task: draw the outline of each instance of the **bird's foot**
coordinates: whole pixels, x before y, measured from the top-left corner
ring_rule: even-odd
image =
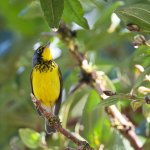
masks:
[[[48,118],[48,122],[50,126],[55,126],[58,125],[56,126],[60,125],[61,125],[61,124],[60,120],[58,116],[51,116]]]

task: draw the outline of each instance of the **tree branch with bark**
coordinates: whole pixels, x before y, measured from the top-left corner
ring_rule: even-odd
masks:
[[[78,46],[75,41],[75,37],[76,35],[75,31],[70,30],[64,23],[61,23],[60,27],[58,31],[59,34],[62,41],[64,41],[64,42],[72,55],[77,62],[79,67],[80,67],[82,75],[82,77],[79,82],[83,82],[95,89],[98,93],[101,99],[106,100],[104,99],[108,98],[108,93],[105,92],[107,91],[106,87],[101,84],[99,80],[99,75],[96,70],[91,67],[88,62],[83,53],[79,52],[79,50]],[[121,113],[115,105],[113,105],[106,108],[106,111],[110,118],[112,118],[118,121],[119,123],[119,125],[114,126],[130,143],[136,150],[142,150],[142,144],[135,132],[135,126],[129,120],[129,119],[122,114]],[[110,95],[111,96],[114,94]],[[112,91],[111,93],[113,93]]]

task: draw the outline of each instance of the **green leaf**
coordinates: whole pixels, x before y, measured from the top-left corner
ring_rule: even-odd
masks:
[[[145,75],[150,73],[150,67],[149,67],[147,68],[146,68],[144,72],[141,73],[135,82],[136,82],[133,87],[133,91],[138,87],[140,86],[143,81],[144,81]]]
[[[103,13],[102,11],[102,16],[101,14],[100,19],[98,19],[94,26],[94,28],[98,28],[107,29],[110,25],[111,19],[110,21],[111,16],[115,9],[122,5],[124,3],[122,1],[119,1],[115,2],[109,6],[107,6],[109,7],[105,9]],[[106,25],[104,27],[104,24],[108,24]]]
[[[143,32],[150,33],[150,5],[148,4],[135,4],[133,5],[121,8],[116,10],[115,13],[127,24],[129,24],[130,23],[138,26],[141,32]]]
[[[108,76],[104,73],[105,74],[101,75],[101,81],[106,83],[103,84],[105,84],[105,88],[108,90],[115,92],[116,91],[115,87],[113,83]],[[98,72],[99,72],[99,71],[98,70]]]
[[[145,100],[139,100],[141,101],[137,100],[135,100],[131,102],[131,106],[133,110],[134,111],[135,111],[140,107],[143,105],[144,101]]]
[[[150,123],[150,104],[143,104],[143,109],[142,110],[143,114],[149,123]]]
[[[49,27],[54,28],[58,28],[61,17],[63,12],[64,6],[64,0],[40,0],[41,6],[44,13],[45,18],[48,23]]]
[[[83,109],[83,105],[80,102],[81,101],[86,101],[84,100],[89,90],[87,87],[85,88],[81,89],[83,90],[78,89],[73,93],[69,96],[67,98],[63,104],[61,108],[60,114],[63,121],[62,124],[65,128],[66,127],[68,119],[71,117],[72,117],[72,115],[75,117],[77,116],[74,116],[75,114],[78,115],[80,115],[78,114],[83,112],[81,111],[77,111],[80,109],[82,110]],[[78,107],[76,106],[80,103],[80,106]],[[65,109],[65,114],[64,112]]]
[[[95,107],[96,105],[97,107],[97,105],[100,101],[100,97],[97,93],[96,91],[92,90],[89,95],[85,106],[84,108],[84,112],[89,113],[93,111]]]
[[[19,134],[22,141],[28,148],[35,149],[40,146],[41,142],[41,135],[37,132],[33,130],[28,128],[23,128],[25,129],[19,129]]]
[[[81,133],[85,139],[87,139],[91,146],[95,148],[96,149],[100,148],[99,147],[100,142],[108,141],[109,136],[110,132],[110,124],[109,119],[108,119],[106,114],[103,108],[97,109],[95,109],[99,102],[100,102],[100,98],[96,91],[92,90],[90,93],[84,108],[83,113],[82,120],[84,128],[84,131]]]
[[[119,100],[123,98],[121,95],[114,95],[112,96],[111,96],[104,100],[100,102],[99,106],[107,107],[108,106],[116,104]]]
[[[121,150],[133,150],[131,147],[131,146],[128,140],[120,134],[119,135],[119,131],[116,130],[112,130],[110,137],[110,141],[109,139],[108,141],[105,145],[105,149],[108,150],[118,150],[116,149]]]
[[[22,10],[21,11],[19,14],[19,16],[27,19],[32,19],[37,18],[42,16],[42,12],[41,8],[40,3],[39,1],[34,1],[32,2]]]
[[[78,0],[65,0],[64,3],[65,8],[64,6],[63,19],[67,22],[72,23],[72,21],[73,21],[79,25],[86,29],[90,29],[89,28],[87,21],[83,16],[84,14],[82,6]]]

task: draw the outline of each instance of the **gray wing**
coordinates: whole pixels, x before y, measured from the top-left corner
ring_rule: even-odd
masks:
[[[62,99],[62,85],[63,87],[62,82],[62,76],[61,71],[58,65],[58,70],[60,81],[60,94],[57,101],[56,101],[54,113],[56,116],[60,113],[59,112],[60,108]]]

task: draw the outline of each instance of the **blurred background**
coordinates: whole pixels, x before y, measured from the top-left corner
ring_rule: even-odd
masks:
[[[107,115],[103,109],[98,110],[98,114],[94,115],[91,106],[95,107],[99,100],[98,94],[92,89],[85,85],[81,87],[71,95],[68,94],[71,88],[78,83],[80,72],[76,62],[73,59],[64,43],[60,40],[59,36],[55,36],[43,17],[41,8],[38,0],[28,0],[24,1],[16,0],[5,0],[0,3],[0,134],[0,149],[5,150],[11,149],[15,150],[30,149],[34,147],[36,149],[46,149],[43,142],[38,143],[35,144],[34,138],[26,144],[20,134],[23,128],[33,129],[40,137],[45,138],[44,123],[44,119],[38,116],[36,112],[30,97],[31,90],[30,85],[30,74],[32,67],[31,63],[32,61],[33,49],[40,43],[45,43],[50,40],[52,44],[51,47],[55,56],[56,60],[60,67],[62,72],[63,78],[64,93],[63,98],[64,99],[60,115],[62,119],[62,124],[75,134],[79,134],[84,138],[96,149],[102,144],[107,149],[115,149],[118,147],[120,150],[125,149],[133,149],[129,143],[119,132],[114,129],[112,129]],[[108,89],[123,93],[129,93],[136,82],[137,77],[140,73],[139,69],[134,66],[139,64],[143,69],[148,67],[150,64],[149,60],[150,56],[149,48],[145,46],[135,47],[132,42],[137,33],[129,32],[114,12],[114,10],[123,5],[129,5],[140,2],[148,2],[145,0],[140,1],[136,0],[117,1],[109,0],[80,0],[82,6],[84,10],[84,15],[87,20],[91,30],[85,30],[74,22],[67,21],[66,17],[70,17],[64,15],[63,18],[69,27],[77,31],[76,41],[79,46],[79,50],[85,54],[91,65],[93,65],[99,71],[105,73],[104,80]],[[149,118],[149,114],[143,115],[142,106],[135,113],[130,106],[130,101],[125,101],[118,104],[119,109],[129,118],[136,127],[136,132],[143,143],[144,143],[149,136],[149,132],[147,126],[147,118]],[[58,149],[58,150],[68,146],[75,146],[68,140],[59,134],[55,134],[51,136],[46,136],[46,139],[48,147],[53,150]],[[139,87],[143,87],[147,88],[146,95],[150,90],[148,89],[150,85],[148,81],[144,81],[137,87],[136,94],[144,97],[144,92],[139,89]],[[93,121],[92,118],[97,117],[97,115],[101,117]],[[144,36],[148,39],[149,35]]]

